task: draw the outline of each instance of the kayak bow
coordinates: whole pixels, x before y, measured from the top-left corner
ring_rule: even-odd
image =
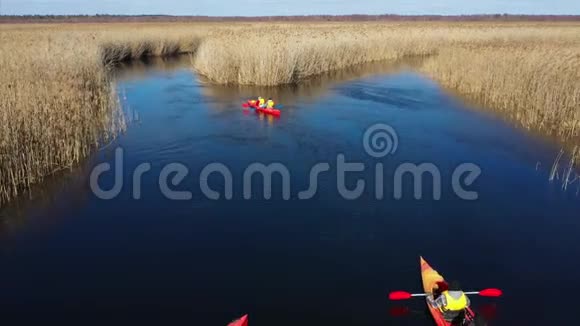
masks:
[[[246,315],[244,316],[238,320],[235,321],[229,324],[228,326],[248,326],[248,315]]]

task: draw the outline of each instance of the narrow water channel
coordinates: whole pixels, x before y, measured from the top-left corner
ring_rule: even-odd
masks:
[[[378,64],[354,68],[312,80],[300,86],[281,88],[215,87],[178,63],[131,66],[118,74],[117,86],[121,101],[131,120],[126,133],[95,155],[88,165],[51,183],[33,199],[25,199],[3,209],[0,243],[0,315],[21,325],[56,322],[71,324],[223,325],[241,314],[250,313],[252,326],[311,325],[432,325],[422,300],[403,303],[416,312],[404,317],[389,316],[389,290],[421,291],[418,257],[423,254],[446,278],[459,280],[467,291],[496,286],[507,293],[499,300],[472,299],[474,308],[495,311],[492,325],[572,324],[579,290],[580,257],[580,201],[575,188],[563,191],[560,184],[548,182],[549,168],[559,149],[479,109],[468,106],[407,66],[386,67]],[[114,165],[122,152],[122,187],[112,199],[102,199],[90,185],[91,170],[103,163]],[[278,100],[283,114],[277,119],[242,110],[241,103],[250,97],[260,95]],[[248,188],[243,175],[252,167],[261,172],[271,164],[288,173],[273,173],[270,200],[264,199],[262,175],[255,173]],[[108,170],[97,179],[100,190],[114,189],[117,173]],[[209,165],[231,172],[231,200],[225,176],[216,173],[200,178],[201,172]],[[341,160],[364,167],[363,172],[347,172],[341,180]],[[311,168],[325,162],[329,170],[316,175],[316,192],[312,192]],[[149,163],[136,193],[134,170]],[[171,184],[178,172],[167,167],[189,171],[182,181]],[[457,170],[479,171],[472,180]],[[165,172],[169,181],[166,190],[159,182]],[[411,172],[422,167],[425,173],[414,179]],[[168,191],[185,200],[169,200]],[[356,195],[359,183],[364,180],[364,190]],[[537,316],[530,307],[547,312]],[[412,169],[399,178],[402,167]],[[220,199],[207,198],[219,193]]]

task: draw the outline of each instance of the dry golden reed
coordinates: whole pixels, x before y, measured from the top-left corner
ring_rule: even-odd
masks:
[[[114,81],[108,71],[109,67],[117,62],[149,56],[165,56],[183,53],[193,53],[200,38],[189,26],[185,30],[178,28],[173,29],[171,35],[164,35],[170,28],[162,26],[122,25],[56,25],[2,25],[0,31],[0,164],[0,205],[12,199],[42,180],[46,176],[79,163],[98,147],[114,138],[124,127],[125,122],[116,98]]]
[[[220,33],[203,41],[192,61],[193,69],[216,83],[225,84],[257,85],[268,86],[295,83],[312,76],[326,72],[364,63],[385,60],[395,60],[407,56],[422,56],[432,54],[440,37],[437,32],[429,35],[428,30],[414,27],[364,24],[344,24],[307,25],[288,26],[284,24],[274,25],[260,25],[250,28],[242,28],[235,33]]]
[[[186,39],[153,39],[149,38],[141,39],[117,40],[104,43],[100,45],[100,52],[101,62],[108,67],[116,65],[122,62],[134,60],[140,60],[149,57],[167,57],[185,54],[194,54],[201,40],[201,39],[195,36],[191,36]]]
[[[461,46],[440,50],[437,56],[429,59],[422,65],[422,70],[445,86],[455,90],[461,94],[476,100],[484,106],[495,109],[505,116],[525,128],[556,136],[562,140],[570,140],[577,141],[580,129],[580,44],[548,44],[496,45],[492,43],[480,46]]]
[[[532,42],[575,42],[579,41],[580,24],[570,26],[555,24],[492,24],[472,23],[468,24],[452,23],[367,23],[363,24],[345,23],[330,23],[328,24],[258,24],[251,26],[240,26],[236,29],[217,30],[202,42],[196,55],[192,57],[192,65],[195,70],[214,82],[223,84],[262,85],[276,85],[294,83],[320,73],[363,63],[386,60],[394,60],[410,56],[436,56],[441,51],[465,45],[482,46],[490,44],[501,44],[508,45]]]
[[[54,172],[77,164],[94,150],[123,130],[125,125],[116,100],[114,81],[108,71],[116,63],[151,56],[166,56],[187,53],[191,55],[192,69],[214,83],[250,85],[275,85],[296,83],[315,75],[359,64],[384,60],[392,61],[411,56],[427,58],[419,69],[445,85],[496,109],[523,126],[577,142],[579,126],[580,24],[564,23],[496,23],[407,22],[395,23],[165,23],[14,25],[3,25],[0,32],[0,204],[5,203]]]

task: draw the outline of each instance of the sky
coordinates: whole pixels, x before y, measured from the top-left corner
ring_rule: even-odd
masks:
[[[433,14],[453,15],[464,14],[494,14],[498,13],[521,14],[573,14],[580,15],[580,0],[151,0],[147,1],[143,0],[0,0],[1,5],[0,13],[4,15],[57,14],[122,14],[126,15],[145,14],[227,16],[311,15],[324,14],[340,15],[345,14],[395,14],[410,15]]]

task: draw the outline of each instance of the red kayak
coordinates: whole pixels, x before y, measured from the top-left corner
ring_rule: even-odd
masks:
[[[244,316],[238,320],[234,321],[227,326],[248,326],[248,315],[246,315]]]
[[[278,117],[281,115],[281,111],[277,109],[260,108],[257,103],[250,103],[249,101],[241,105],[245,108],[252,108],[256,110],[256,112],[257,112],[274,116]]]

